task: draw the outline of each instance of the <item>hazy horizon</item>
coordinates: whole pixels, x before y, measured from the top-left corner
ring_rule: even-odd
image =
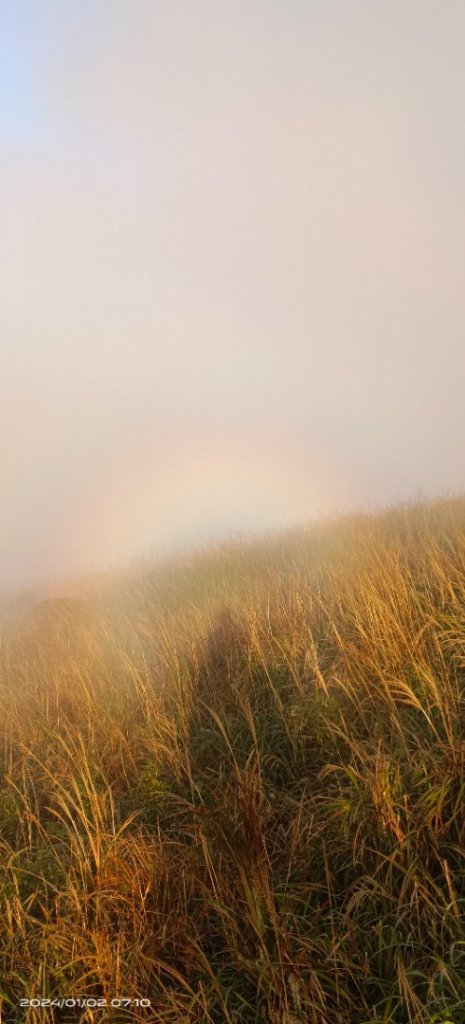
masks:
[[[202,0],[196,6],[185,0],[88,0],[64,5],[57,0],[4,0],[0,12],[1,223],[3,498],[0,588],[28,586],[231,535],[238,530],[262,531],[338,510],[374,508],[415,497],[465,491],[462,467],[464,346],[465,136],[465,6],[458,2],[379,0],[287,0]]]

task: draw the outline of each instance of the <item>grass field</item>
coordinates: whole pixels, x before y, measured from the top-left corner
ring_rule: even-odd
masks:
[[[153,1021],[162,1024],[382,1024],[465,1024],[465,499],[393,509],[379,516],[354,516],[222,548],[101,579],[71,594],[12,611],[1,626],[0,837],[1,1022]],[[104,1008],[91,1002],[150,999],[152,1005]],[[36,1004],[68,998],[68,1008]]]

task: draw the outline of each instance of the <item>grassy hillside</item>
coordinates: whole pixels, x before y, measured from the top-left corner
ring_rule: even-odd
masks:
[[[0,652],[0,863],[1,1021],[153,1021],[162,1024],[344,1024],[465,1023],[465,500],[397,509],[378,517],[359,516],[223,549],[94,583],[92,589],[18,609],[3,622]],[[19,1007],[20,1000],[149,1000],[152,1007]]]

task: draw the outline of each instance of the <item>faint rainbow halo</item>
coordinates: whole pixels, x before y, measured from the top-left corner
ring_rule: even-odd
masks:
[[[348,479],[330,470],[330,462],[321,454],[317,461],[301,448],[288,450],[252,440],[249,444],[222,440],[215,446],[211,442],[174,444],[163,452],[153,444],[144,449],[126,453],[119,465],[103,476],[98,487],[83,503],[69,524],[61,558],[64,572],[114,565],[134,557],[155,555],[228,537],[238,531],[259,531],[303,521],[348,505],[352,496]]]

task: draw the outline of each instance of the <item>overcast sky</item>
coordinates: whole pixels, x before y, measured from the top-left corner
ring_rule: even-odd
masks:
[[[26,585],[247,529],[261,529],[345,508],[375,507],[399,499],[465,490],[465,4],[459,0],[76,0],[0,0],[0,100],[1,500],[0,563],[3,585]]]

